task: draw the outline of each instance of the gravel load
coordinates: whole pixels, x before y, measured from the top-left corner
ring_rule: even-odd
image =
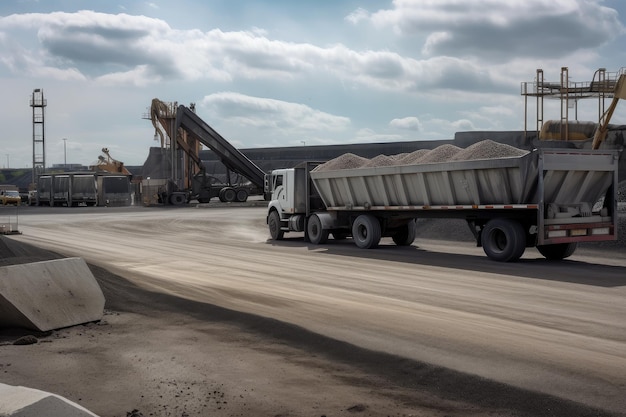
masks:
[[[459,153],[462,149],[456,146],[448,144],[443,145],[439,146],[424,155],[425,156],[416,163],[432,163],[445,162],[450,160],[454,156]]]
[[[395,158],[391,156],[383,155],[382,154],[373,158],[365,163],[362,167],[374,167],[385,166],[398,165],[398,160]]]
[[[405,153],[389,156],[381,154],[371,159],[364,158],[351,153],[347,153],[342,155],[316,167],[314,171],[328,171],[359,168],[401,165],[413,165],[418,164],[485,159],[513,157],[519,157],[528,153],[528,151],[490,140],[483,140],[463,149],[450,144],[441,145],[431,150],[427,149],[420,149],[410,153]]]
[[[506,144],[499,143],[491,140],[483,140],[472,145],[462,150],[454,155],[449,159],[452,161],[462,161],[482,159],[487,159],[513,157],[519,157],[527,154],[529,152]]]
[[[347,153],[335,158],[330,160],[325,163],[318,166],[313,171],[330,171],[344,169],[352,169],[361,167],[370,161],[369,159],[351,153]]]
[[[424,158],[424,156],[428,154],[431,150],[427,149],[419,149],[403,156],[398,160],[399,164],[406,165],[411,165],[419,163],[420,160]]]

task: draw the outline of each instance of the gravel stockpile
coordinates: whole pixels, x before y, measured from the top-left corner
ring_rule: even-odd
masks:
[[[398,158],[399,164],[406,165],[410,165],[419,163],[419,161],[423,159],[425,155],[426,155],[431,151],[427,149],[420,149],[415,151],[408,154],[406,154],[399,159]]]
[[[342,169],[352,169],[361,167],[370,161],[369,159],[351,153],[347,153],[342,155],[316,167],[313,171],[330,171]]]
[[[444,162],[448,161],[455,155],[463,149],[453,145],[446,144],[435,148],[426,154],[416,163],[431,163]]]
[[[392,156],[382,155],[382,154],[373,158],[365,163],[362,167],[372,167],[385,166],[398,165],[398,160]]]
[[[499,143],[491,140],[483,140],[463,149],[450,144],[445,144],[437,147],[431,150],[426,149],[422,149],[409,153],[388,156],[382,154],[370,159],[364,158],[351,153],[347,153],[340,156],[316,167],[314,171],[330,171],[335,170],[398,165],[408,165],[454,161],[458,161],[512,157],[519,157],[529,152],[509,145]]]
[[[449,159],[452,161],[461,161],[483,159],[487,159],[511,157],[521,157],[529,152],[509,145],[496,142],[489,140],[483,140],[472,145],[462,150],[454,155]]]

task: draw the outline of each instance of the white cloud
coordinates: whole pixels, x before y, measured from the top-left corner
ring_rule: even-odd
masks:
[[[138,85],[154,84],[164,80],[211,80],[221,82],[234,82],[238,80],[289,80],[320,76],[333,77],[351,86],[372,88],[382,91],[422,91],[431,88],[443,88],[452,81],[461,85],[476,85],[476,81],[464,83],[464,79],[481,80],[482,86],[491,78],[472,62],[454,58],[438,57],[428,60],[419,60],[389,51],[357,51],[340,44],[322,47],[307,43],[296,43],[269,39],[262,30],[226,32],[216,28],[207,32],[173,30],[162,20],[124,14],[112,15],[87,11],[63,13],[16,15],[0,18],[0,30],[15,27],[36,29],[40,46],[39,58],[28,61],[16,59],[22,54],[15,39],[6,39],[1,50],[4,62],[15,73],[27,72],[43,64],[81,72],[85,78]],[[133,74],[148,75],[140,81]]]
[[[205,96],[199,104],[214,118],[239,123],[246,126],[252,126],[257,128],[287,130],[294,132],[315,131],[341,131],[349,127],[351,121],[346,117],[338,116],[313,109],[306,105],[265,98],[254,97],[232,92],[223,92]]]
[[[131,70],[124,72],[110,73],[96,78],[96,81],[106,85],[121,85],[119,84],[132,85],[142,87],[149,85],[162,80],[162,77],[150,73],[146,65],[139,65]]]
[[[491,59],[505,60],[514,56],[563,56],[579,49],[595,48],[624,33],[624,29],[615,10],[603,6],[601,1],[583,0],[528,0],[520,1],[482,0],[395,0],[391,9],[381,10],[369,16],[377,28],[391,27],[399,34],[411,36],[421,33],[428,37],[422,48],[427,53],[435,55],[476,56],[487,56]]]
[[[378,133],[374,129],[368,128],[359,129],[356,133],[354,140],[351,141],[354,143],[376,143],[397,141],[403,139],[401,135],[394,134]]]
[[[406,118],[401,118],[390,120],[392,121],[388,124],[392,127],[398,129],[407,130],[420,131],[423,129],[422,125],[420,121],[417,117],[404,117]]]
[[[370,13],[366,10],[362,8],[358,8],[345,17],[345,20],[353,24],[357,24],[362,21],[370,18]]]

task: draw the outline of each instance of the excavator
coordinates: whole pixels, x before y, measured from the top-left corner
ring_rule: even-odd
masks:
[[[99,155],[97,164],[89,167],[90,170],[95,171],[114,173],[120,173],[131,176],[132,174],[124,165],[124,163],[115,159],[111,157],[110,152],[108,148],[102,148],[103,155]]]

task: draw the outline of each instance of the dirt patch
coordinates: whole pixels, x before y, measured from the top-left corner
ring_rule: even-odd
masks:
[[[0,329],[0,382],[54,392],[84,406],[102,417],[147,416],[346,416],[504,416],[603,416],[609,414],[548,396],[522,390],[473,376],[383,353],[372,351],[316,334],[294,325],[146,290],[102,268],[89,265],[107,299],[105,316],[100,322],[39,334],[19,329]],[[6,261],[58,259],[59,255],[0,237],[0,252]],[[36,343],[21,345],[12,344],[25,336]]]

